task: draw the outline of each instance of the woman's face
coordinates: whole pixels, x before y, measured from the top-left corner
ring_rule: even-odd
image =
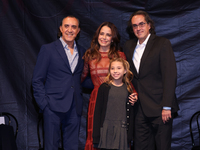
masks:
[[[111,29],[107,26],[103,26],[100,31],[98,38],[98,42],[101,48],[104,48],[102,47],[106,48],[110,48],[110,47],[112,40],[112,34]]]

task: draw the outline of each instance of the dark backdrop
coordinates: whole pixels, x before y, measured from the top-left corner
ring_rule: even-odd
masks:
[[[176,91],[180,109],[178,113],[179,116],[175,119],[173,124],[172,145],[172,150],[187,150],[191,149],[191,140],[189,130],[189,120],[192,114],[200,109],[200,19],[200,0],[1,0],[0,3],[0,89],[0,111],[9,112],[16,116],[19,122],[19,131],[17,139],[17,145],[19,150],[34,150],[38,149],[38,144],[36,132],[36,125],[38,120],[39,112],[32,95],[31,84],[32,75],[38,53],[42,44],[48,43],[57,39],[57,31],[62,18],[68,15],[73,15],[79,18],[81,23],[81,31],[78,43],[87,49],[89,46],[93,35],[98,26],[104,21],[109,21],[114,23],[117,27],[121,36],[121,45],[123,46],[124,42],[129,39],[126,29],[128,19],[133,12],[139,9],[147,11],[155,22],[157,35],[169,38],[172,44],[176,59],[178,72],[178,81]],[[195,139],[197,139],[197,135],[195,130]]]

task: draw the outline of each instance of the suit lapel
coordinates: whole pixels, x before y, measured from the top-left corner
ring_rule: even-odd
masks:
[[[68,59],[67,60],[67,56],[64,49],[62,44],[60,40],[57,40],[56,43],[56,49],[65,63],[70,70],[71,70]]]
[[[149,39],[145,48],[143,55],[141,59],[139,71],[139,73],[142,68],[148,55],[151,50],[152,46],[153,46],[154,42],[155,35],[152,34]]]
[[[75,72],[78,68],[79,67],[82,60],[82,57],[80,47],[79,48],[78,44],[76,44],[79,57],[78,60],[77,64],[74,71]]]
[[[129,46],[131,46],[127,49],[129,49],[129,56],[128,54],[127,59],[130,65],[130,67],[134,75],[138,77],[138,74],[136,70],[135,66],[133,62],[133,58],[132,60],[133,56],[133,54],[136,46],[136,42],[134,41],[133,40]]]

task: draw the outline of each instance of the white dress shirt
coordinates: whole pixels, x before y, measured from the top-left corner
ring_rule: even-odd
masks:
[[[150,33],[142,44],[139,44],[139,40],[137,41],[137,45],[134,51],[133,58],[132,59],[134,63],[136,69],[139,74],[139,72],[140,62],[146,46],[148,40],[151,34]]]

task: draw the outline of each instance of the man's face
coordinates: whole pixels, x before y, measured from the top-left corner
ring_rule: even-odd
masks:
[[[137,15],[133,16],[131,20],[133,31],[135,35],[138,39],[141,45],[141,43],[143,43],[149,34],[149,29],[151,28],[150,24],[147,24],[146,20],[145,22],[145,17],[142,15]]]
[[[72,44],[73,45],[75,39],[80,30],[79,25],[79,23],[77,19],[73,17],[68,17],[64,18],[64,19],[61,26],[60,25],[60,30],[62,34],[62,38],[68,45]]]

